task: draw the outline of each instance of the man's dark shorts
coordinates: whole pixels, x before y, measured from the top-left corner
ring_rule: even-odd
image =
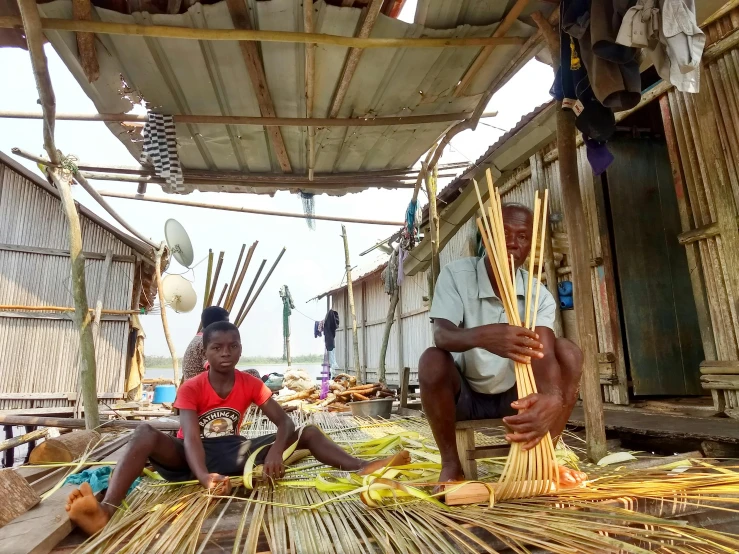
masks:
[[[462,421],[486,419],[497,419],[508,416],[514,415],[518,412],[511,407],[511,403],[518,398],[517,390],[515,385],[507,391],[497,394],[486,394],[477,392],[472,389],[469,383],[460,372],[460,391],[456,401],[456,421]]]
[[[254,451],[262,446],[274,444],[275,433],[251,439],[236,435],[222,437],[202,439],[205,455],[206,467],[209,473],[217,473],[223,475],[242,475],[247,460]],[[194,477],[186,463],[181,468],[171,468],[162,465],[150,458],[152,465],[162,478],[170,482],[191,481]],[[172,437],[167,437],[173,441],[184,461],[185,457],[184,439]],[[257,456],[255,464],[261,466],[270,448],[263,448]]]

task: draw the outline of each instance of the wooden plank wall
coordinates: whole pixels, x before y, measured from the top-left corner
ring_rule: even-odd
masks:
[[[0,164],[0,305],[45,306],[72,306],[68,253],[67,225],[58,199],[7,166]],[[70,405],[69,396],[74,401],[77,389],[79,337],[74,328],[71,313],[18,312],[0,311],[0,359],[7,363],[0,363],[0,409],[23,409]],[[86,282],[90,306],[94,304],[101,281],[106,251],[111,251],[114,257],[107,284],[104,309],[131,310],[136,263],[135,252],[104,228],[86,217],[81,216],[83,250],[90,254],[86,262]],[[123,397],[129,327],[128,316],[103,316],[96,351],[98,375],[98,394],[107,397]]]
[[[739,232],[737,225],[739,198],[739,50],[730,47],[718,56],[705,56],[701,74],[701,91],[697,95],[681,93],[673,90],[660,100],[680,210],[682,230],[679,240],[686,248],[701,329],[701,335],[707,361],[702,368],[704,387],[711,389],[716,409],[727,412],[739,408],[738,387],[729,375],[739,373],[739,357]],[[739,12],[735,10],[704,29],[708,40],[707,53],[735,35],[739,26]],[[718,378],[726,385],[723,389],[711,382]],[[716,360],[724,363],[710,363]]]
[[[411,369],[410,383],[416,384],[418,377],[418,361],[424,350],[433,344],[432,327],[428,315],[428,272],[418,272],[415,276],[405,278],[401,289],[399,306],[391,333],[386,358],[386,377],[389,384],[399,385],[399,369],[402,365]],[[366,360],[366,376],[369,381],[376,381],[379,368],[379,358],[389,302],[380,273],[354,283],[354,290],[360,352],[360,361]],[[339,313],[341,321],[336,340],[336,351],[337,363],[343,368],[349,368],[352,374],[353,344],[350,316],[346,307],[346,288],[333,294],[333,308]],[[448,243],[439,255],[442,266],[450,262],[473,254],[475,235],[474,222],[471,218]],[[399,330],[397,323],[399,314],[402,323]],[[364,286],[364,306],[362,306],[362,290]],[[366,322],[362,316],[367,313]]]

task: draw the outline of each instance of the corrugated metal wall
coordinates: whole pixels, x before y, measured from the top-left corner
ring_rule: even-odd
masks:
[[[0,305],[35,306],[72,306],[69,257],[65,255],[17,251],[1,248],[69,250],[67,225],[59,200],[7,166],[0,164],[0,285]],[[0,360],[0,395],[28,395],[27,399],[0,399],[0,409],[15,409],[52,406],[70,406],[68,399],[32,398],[34,394],[40,397],[54,393],[77,393],[79,336],[69,313],[24,313],[20,310],[16,312],[0,311]],[[103,309],[120,310],[131,309],[135,262],[133,250],[102,227],[81,215],[83,251],[104,256],[109,250],[113,255],[132,258],[116,259],[111,265]],[[103,395],[123,394],[129,324],[126,316],[103,316],[96,349],[98,392]],[[86,263],[86,285],[90,304],[95,303],[101,283],[104,260],[87,258]]]
[[[418,360],[425,349],[433,344],[432,328],[428,315],[428,272],[420,272],[413,276],[404,278],[399,305],[389,340],[386,358],[386,377],[389,384],[399,384],[399,367],[409,367],[411,371],[411,383],[417,383]],[[360,354],[360,365],[365,368],[365,355],[367,380],[376,380],[380,363],[380,354],[390,298],[385,292],[380,273],[376,274],[354,285],[355,308],[357,319]],[[337,363],[343,368],[353,368],[353,345],[350,314],[346,302],[346,288],[332,295],[333,308],[340,314],[341,324],[336,340]],[[448,243],[440,254],[441,265],[472,255],[475,236],[474,220],[469,220]],[[398,310],[401,314],[402,325],[399,330],[397,323]],[[362,289],[367,316],[363,319]],[[399,351],[399,337],[402,337],[402,347]],[[365,339],[367,347],[362,350]]]

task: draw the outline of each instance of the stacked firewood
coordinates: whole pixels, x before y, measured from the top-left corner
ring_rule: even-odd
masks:
[[[355,401],[365,401],[383,398],[395,398],[395,392],[382,383],[358,384],[356,377],[345,374],[337,374],[329,384],[329,393],[324,400],[320,400],[320,388],[316,387],[277,399],[280,404],[300,400],[316,404],[321,407],[328,407],[335,408],[339,405]]]

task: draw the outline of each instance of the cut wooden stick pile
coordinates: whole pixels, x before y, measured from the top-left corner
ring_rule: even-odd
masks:
[[[487,178],[490,195],[490,205],[486,211],[477,182],[474,183],[481,211],[477,223],[494,276],[499,296],[504,306],[509,324],[535,330],[543,262],[542,258],[546,230],[548,190],[544,191],[543,201],[536,193],[533,221],[532,251],[529,257],[528,280],[525,296],[525,317],[522,322],[519,311],[516,284],[516,269],[513,259],[507,252],[500,194],[494,186],[491,174],[488,169]],[[552,492],[558,488],[558,470],[552,438],[548,433],[534,448],[523,452],[521,443],[513,442],[501,477],[495,489],[497,500],[537,496]],[[518,399],[538,392],[531,365],[514,362]],[[538,272],[535,290],[533,285],[534,263],[537,243],[539,257],[537,263]]]

